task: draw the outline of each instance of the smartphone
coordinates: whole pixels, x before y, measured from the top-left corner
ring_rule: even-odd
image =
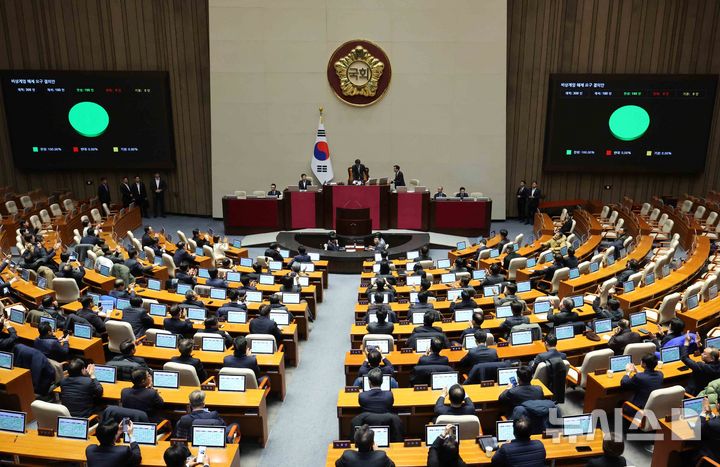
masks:
[[[580,445],[575,447],[578,452],[588,452],[592,451],[592,448],[589,446],[584,445]]]
[[[509,379],[510,384],[511,382],[512,387],[516,387],[518,383],[516,377],[512,376]]]
[[[121,423],[122,429],[122,431],[125,435],[128,431],[128,424],[129,418],[126,417],[122,419]]]

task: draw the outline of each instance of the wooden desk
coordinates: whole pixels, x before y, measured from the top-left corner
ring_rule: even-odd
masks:
[[[4,369],[0,369],[0,408],[7,410],[21,411],[30,414],[30,407],[35,398],[30,370],[23,368],[16,367],[11,370]],[[25,421],[29,423],[29,418]]]
[[[697,431],[690,426],[687,420],[682,419],[669,422],[664,418],[659,420],[661,438],[655,440],[653,453],[651,467],[665,467],[683,464],[683,452],[696,449],[700,440],[699,419],[695,419],[697,426]]]
[[[471,259],[475,259],[477,255],[480,245],[478,244],[473,244],[461,250],[452,250],[448,252],[448,259],[450,259],[452,265],[457,258]],[[499,242],[501,238],[499,234],[498,234],[491,238],[486,241],[485,247],[490,248],[494,248]]]
[[[92,287],[100,290],[104,293],[108,293],[114,288],[114,284],[116,279],[114,276],[105,276],[94,270],[90,269],[85,269],[85,274],[83,278],[83,282]]]
[[[629,399],[630,392],[621,389],[621,380],[625,373],[624,371],[617,372],[610,376],[606,374],[602,375],[589,374],[585,391],[584,406],[584,412],[588,413],[596,409],[612,410],[622,401]],[[680,360],[669,364],[664,364],[658,370],[662,372],[664,377],[662,386],[667,387],[675,384],[679,384],[684,380],[692,373],[689,369],[682,371],[678,368],[684,365]],[[698,361],[700,357],[690,357]]]
[[[403,353],[396,351],[384,355],[393,365],[396,371],[396,379],[401,387],[408,387],[410,384],[410,374],[420,358],[424,353]],[[531,344],[516,346],[499,347],[489,346],[496,349],[500,359],[516,359],[525,361],[529,361],[539,353],[545,351],[544,344],[540,341],[535,341]],[[356,378],[359,369],[365,360],[365,355],[361,354],[352,354],[348,351],[345,356],[345,366],[346,384],[351,385]],[[448,357],[450,366],[454,366],[467,354],[467,350],[457,350],[443,349],[440,354]]]
[[[37,306],[41,305],[43,298],[47,296],[55,297],[55,291],[50,289],[41,289],[31,282],[24,281],[19,275],[16,275],[6,269],[0,276],[4,281],[8,281],[13,277],[17,280],[11,284],[12,290],[25,302]]]
[[[694,332],[703,331],[703,334],[709,330],[720,322],[720,314],[717,313],[720,308],[720,294],[716,298],[707,302],[703,302],[696,308],[692,310],[677,313],[677,316],[685,322],[687,330]]]
[[[5,432],[0,432],[0,453],[14,455],[14,462],[26,465],[30,463],[37,464],[40,459],[53,462],[66,462],[86,464],[85,450],[89,444],[97,444],[97,440],[93,435],[86,441],[60,438],[39,437],[36,430],[30,430],[24,434],[16,434]],[[232,444],[223,449],[215,448],[208,448],[206,452],[207,459],[213,467],[219,466],[240,467],[239,450],[239,445]],[[165,466],[163,455],[165,451],[170,445],[170,441],[160,441],[156,446],[140,445],[142,460],[142,466]],[[198,449],[188,446],[193,455],[197,455]]]
[[[409,438],[414,437],[424,437],[424,426],[435,418],[434,407],[437,400],[441,395],[441,390],[416,391],[412,388],[398,388],[392,390],[394,398],[394,409],[403,420],[405,428],[405,436]],[[501,393],[506,390],[507,386],[496,386],[483,387],[477,384],[463,386],[467,395],[475,404],[476,412],[483,426],[483,433],[494,432],[495,420],[499,419],[499,412],[501,408],[498,400]],[[359,393],[347,393],[340,389],[337,405],[340,439],[351,439],[350,423],[353,417],[361,413],[359,402]],[[548,399],[553,393],[538,380],[533,380],[532,384],[542,387],[544,395]]]
[[[85,358],[90,359],[97,364],[102,364],[106,361],[105,357],[104,346],[101,338],[95,337],[87,339],[69,336],[69,347],[71,351],[82,354]],[[12,323],[13,327],[15,328],[19,338],[25,341],[32,347],[35,340],[39,335],[38,329],[27,323],[20,325]],[[55,336],[61,339],[63,332],[61,331],[56,331]],[[78,305],[77,309],[81,308],[79,302]]]
[[[554,465],[584,465],[584,461],[579,462],[583,459],[602,455],[602,447],[603,435],[601,430],[596,430],[594,436],[588,437],[578,437],[576,442],[571,442],[570,438],[561,438],[557,444],[551,439],[542,439],[542,435],[535,435],[531,438],[542,441],[545,446],[548,461],[552,461]],[[420,447],[404,447],[402,443],[391,443],[389,447],[383,449],[393,461],[397,467],[423,467],[427,466],[428,447],[423,443]],[[491,459],[479,447],[474,440],[461,440],[459,444],[460,455],[465,463],[469,466],[490,465]],[[334,467],[336,461],[343,453],[344,449],[334,449],[331,443],[328,448],[326,467]],[[575,447],[579,445],[589,446],[592,450],[585,452],[578,452]]]

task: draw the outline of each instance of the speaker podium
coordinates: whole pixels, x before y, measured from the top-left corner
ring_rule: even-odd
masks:
[[[338,207],[335,214],[336,220],[336,231],[339,236],[357,237],[368,236],[372,233],[372,221],[369,208],[342,208]]]

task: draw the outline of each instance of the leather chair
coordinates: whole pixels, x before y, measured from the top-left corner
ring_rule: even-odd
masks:
[[[459,425],[459,439],[463,440],[472,439],[482,435],[482,431],[479,419],[476,415],[439,415],[435,423],[436,425],[457,424]]]

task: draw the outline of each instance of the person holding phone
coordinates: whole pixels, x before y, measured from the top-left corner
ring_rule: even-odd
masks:
[[[544,398],[542,387],[531,384],[532,376],[532,371],[529,366],[523,365],[517,369],[517,381],[510,380],[511,383],[508,388],[501,393],[498,400],[502,403],[508,414],[512,413],[513,409],[527,401],[534,400],[543,400]]]
[[[132,467],[141,465],[142,459],[141,452],[139,447],[133,436],[134,432],[134,427],[131,419],[124,419],[120,425],[114,419],[100,425],[96,430],[96,434],[99,444],[94,444],[87,446],[85,453],[88,467],[123,466],[128,466]],[[126,433],[129,440],[128,445],[117,446],[115,442]]]
[[[454,432],[454,425],[448,424],[442,434],[435,439],[428,452],[427,467],[463,467],[467,465],[460,456],[459,451],[459,444]]]
[[[527,466],[545,466],[546,452],[544,444],[539,440],[531,440],[532,429],[530,420],[524,417],[514,420],[513,426],[514,439],[508,443],[503,443],[498,450],[493,456],[491,462],[491,466],[504,466],[511,467],[520,465]]]

